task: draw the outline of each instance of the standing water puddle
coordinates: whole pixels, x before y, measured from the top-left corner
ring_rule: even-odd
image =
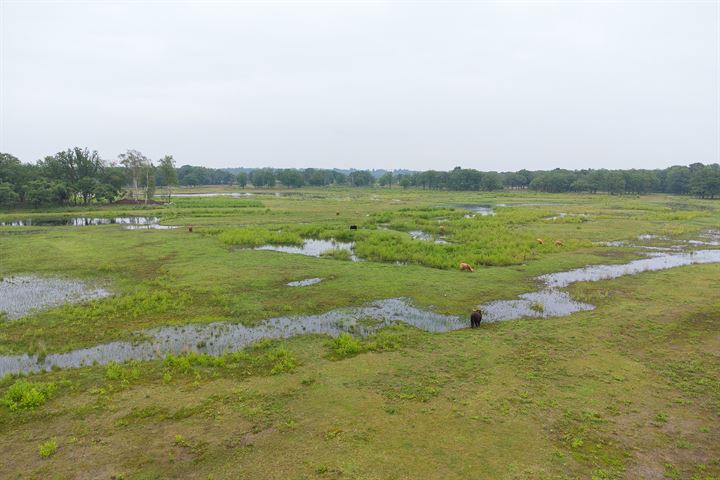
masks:
[[[484,216],[491,216],[495,215],[492,205],[480,205],[464,204],[462,205],[457,205],[458,208],[464,209],[473,212],[472,214],[465,215],[465,218],[472,218],[477,215]]]
[[[27,226],[73,226],[77,227],[114,224],[125,225],[127,229],[137,229],[144,228],[165,229],[178,228],[173,226],[167,226],[159,225],[160,217],[128,216],[126,217],[109,217],[105,218],[95,217],[63,217],[47,218],[29,219],[0,222],[0,226],[20,227]]]
[[[319,283],[324,279],[320,278],[308,278],[310,279],[306,279],[297,281],[292,281],[288,283],[287,282],[287,286],[294,287],[308,286],[313,285]]]
[[[413,230],[408,232],[408,233],[414,240],[431,241],[437,244],[449,244],[451,243],[442,238],[434,238],[432,234],[423,231],[417,230]]]
[[[192,351],[218,355],[224,352],[237,350],[263,338],[287,338],[301,334],[324,334],[335,336],[348,331],[361,334],[367,334],[392,323],[400,321],[430,332],[443,332],[468,327],[466,318],[444,315],[414,307],[404,299],[387,299],[377,301],[363,307],[338,309],[317,315],[272,318],[255,327],[221,322],[152,329],[140,332],[151,339],[138,342],[114,342],[65,353],[48,355],[41,359],[27,354],[0,356],[0,377],[10,373],[27,373],[50,369],[54,366],[62,368],[75,368],[87,365],[159,358],[170,353],[175,354]],[[528,317],[547,317],[568,315],[574,312],[594,309],[593,305],[575,302],[566,291],[557,290],[576,282],[605,280],[647,271],[663,270],[693,264],[720,263],[720,250],[700,250],[686,253],[652,253],[650,257],[618,265],[598,265],[545,275],[537,278],[545,284],[540,291],[520,295],[518,299],[495,301],[482,305],[484,321],[493,322]],[[368,318],[378,320],[372,326],[361,320]]]
[[[46,278],[34,276],[17,276],[0,279],[0,312],[5,312],[10,319],[16,319],[26,315],[34,310],[62,305],[68,303],[77,303],[92,299],[102,298],[110,295],[109,291],[99,288],[93,288],[81,281],[58,278]]]
[[[175,193],[170,196],[172,197],[187,197],[191,198],[196,197],[228,197],[239,198],[251,196],[255,196],[255,193],[247,192],[225,192],[223,193]],[[157,198],[162,198],[166,197],[166,195],[153,195]]]
[[[357,261],[360,259],[353,254],[354,244],[332,240],[320,240],[310,239],[304,241],[303,247],[293,246],[265,245],[255,248],[255,250],[267,250],[293,254],[299,254],[308,256],[319,257],[323,254],[335,250],[344,250],[348,252],[352,261]]]

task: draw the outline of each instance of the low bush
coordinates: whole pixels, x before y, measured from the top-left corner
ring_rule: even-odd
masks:
[[[2,399],[2,403],[8,407],[12,412],[23,410],[33,410],[41,406],[56,393],[57,386],[53,383],[31,382],[24,380],[17,380],[14,384],[9,387]]]
[[[333,356],[337,358],[345,358],[356,355],[366,350],[366,346],[358,339],[347,333],[343,333],[331,341],[330,345]]]
[[[58,446],[57,439],[53,438],[39,445],[38,450],[39,455],[43,458],[47,458],[53,455],[57,452]]]

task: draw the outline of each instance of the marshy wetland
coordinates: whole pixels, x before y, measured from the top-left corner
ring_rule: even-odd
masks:
[[[469,475],[482,478],[717,478],[720,473],[720,263],[718,202],[671,196],[560,195],[505,192],[490,194],[390,189],[332,188],[269,193],[219,188],[215,191],[183,192],[166,205],[94,207],[0,213],[0,376],[0,468],[10,478],[77,478],[80,470],[93,478],[465,478]],[[480,304],[485,316],[480,329],[469,329],[469,312]],[[57,451],[46,457],[37,454],[39,446],[54,439]],[[459,262],[472,264],[475,273],[459,272]],[[48,218],[65,219],[58,224],[42,224]],[[144,217],[135,223],[111,220]]]

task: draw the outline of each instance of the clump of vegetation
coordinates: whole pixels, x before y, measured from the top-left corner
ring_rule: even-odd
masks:
[[[337,337],[331,340],[329,344],[330,350],[330,357],[336,359],[348,358],[364,352],[372,351],[377,352],[393,350],[400,348],[407,343],[407,337],[402,335],[397,329],[390,328],[381,331],[372,336],[362,340],[344,332]]]
[[[119,381],[126,384],[133,380],[139,379],[140,375],[140,368],[134,363],[127,365],[123,365],[113,362],[112,362],[107,365],[105,375],[108,380]]]
[[[75,321],[103,320],[121,318],[134,318],[165,313],[171,311],[180,311],[190,302],[191,298],[187,293],[169,290],[156,290],[148,292],[140,292],[126,296],[112,297],[108,299],[96,300],[79,305],[66,305],[53,313]]]
[[[43,458],[47,458],[53,455],[57,452],[58,446],[57,440],[54,438],[52,438],[39,445],[38,450],[39,455]]]
[[[294,356],[287,348],[282,347],[269,351],[271,352],[266,353],[263,360],[271,365],[270,372],[273,375],[294,370],[297,366],[297,362]]]
[[[217,234],[219,240],[228,245],[234,245],[248,247],[256,247],[269,244],[274,245],[292,245],[301,246],[304,242],[301,236],[294,232],[282,230],[271,230],[266,228],[252,227],[245,228],[230,228],[208,231],[212,234]]]
[[[321,256],[325,258],[329,258],[337,260],[341,260],[346,261],[351,260],[351,252],[345,249],[334,248],[332,249],[321,253]]]
[[[540,314],[543,314],[545,310],[545,307],[543,303],[539,301],[534,301],[530,304],[530,308],[534,311]]]
[[[660,412],[662,413],[657,413],[655,417],[655,421],[659,424],[664,424],[668,422],[669,416],[665,413]]]
[[[456,269],[461,261],[475,265],[502,266],[523,263],[534,258],[541,252],[552,252],[552,245],[539,245],[531,231],[521,227],[541,221],[550,211],[537,209],[500,209],[496,216],[484,216],[468,217],[468,211],[463,209],[414,208],[416,209],[402,209],[394,213],[385,212],[371,216],[371,220],[379,224],[387,225],[390,230],[365,231],[357,237],[355,251],[362,258],[375,261],[409,263],[444,269]],[[426,241],[415,241],[399,233],[410,230],[420,230],[447,240],[451,243],[437,243]]]
[[[11,385],[2,398],[2,403],[8,407],[10,411],[33,410],[41,406],[55,394],[57,387],[55,383],[49,382],[45,383],[41,382],[31,382],[24,380],[18,380],[12,385]]]
[[[366,350],[366,348],[360,340],[347,333],[341,333],[338,337],[332,340],[330,344],[332,355],[337,358],[345,358],[353,356]]]
[[[163,363],[166,368],[163,374],[163,380],[167,383],[171,382],[173,378],[172,373],[200,376],[203,371],[219,368],[231,371],[241,372],[246,375],[268,374],[273,375],[294,370],[298,365],[298,361],[290,350],[283,346],[269,347],[269,342],[259,342],[259,345],[251,347],[245,351],[229,352],[219,356],[191,352],[181,355],[167,355]]]

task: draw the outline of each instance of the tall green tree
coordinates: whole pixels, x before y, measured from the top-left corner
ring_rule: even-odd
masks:
[[[47,178],[63,181],[74,194],[72,198],[80,197],[86,203],[93,198],[93,191],[96,185],[93,180],[100,176],[104,168],[104,164],[97,151],[79,147],[74,147],[47,157],[41,162]]]
[[[236,179],[237,184],[242,188],[246,188],[248,181],[248,176],[246,172],[241,172],[237,174]]]
[[[276,177],[279,182],[284,185],[291,188],[302,187],[305,183],[303,175],[298,171],[294,169],[286,169],[278,171]]]
[[[254,187],[274,187],[276,183],[276,178],[274,170],[270,168],[264,168],[262,169],[253,170],[250,175],[250,181]]]
[[[162,184],[166,189],[168,202],[171,198],[172,192],[172,188],[178,185],[178,175],[175,166],[175,162],[172,155],[166,155],[159,161],[158,172],[161,178]]]
[[[372,175],[369,171],[365,170],[355,171],[351,172],[348,176],[348,180],[351,186],[368,186],[374,184],[374,179]]]
[[[11,207],[18,203],[19,203],[20,199],[19,195],[15,191],[12,184],[8,182],[0,182],[0,206]]]
[[[394,180],[393,173],[391,172],[385,172],[378,180],[378,184],[381,186],[385,186],[392,187]]]

